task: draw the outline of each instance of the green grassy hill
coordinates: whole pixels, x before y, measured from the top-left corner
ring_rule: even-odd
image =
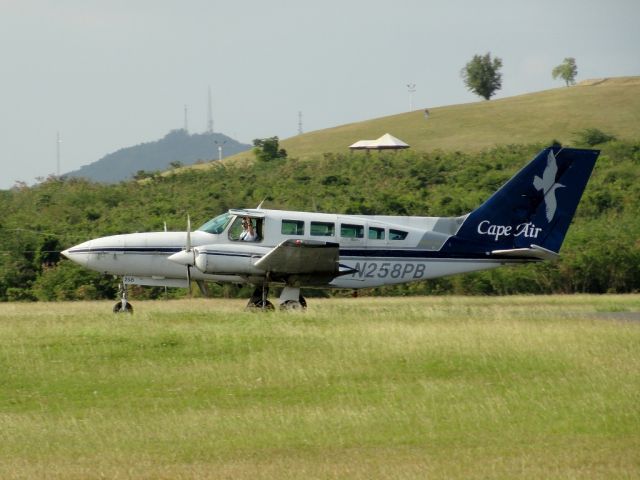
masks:
[[[428,152],[436,150],[475,152],[498,145],[546,143],[556,140],[568,145],[574,143],[575,133],[588,128],[597,128],[621,139],[636,139],[640,130],[640,77],[619,77],[586,81],[574,86],[554,89],[495,100],[433,108],[429,108],[430,115],[426,121],[423,109],[307,133],[282,140],[281,144],[292,158],[306,159],[321,155],[326,152],[343,153],[348,151],[348,146],[361,139],[374,139],[388,132],[410,144],[413,150]],[[230,162],[253,158],[252,152],[243,152],[224,160]],[[194,168],[208,168],[208,165],[199,165]]]

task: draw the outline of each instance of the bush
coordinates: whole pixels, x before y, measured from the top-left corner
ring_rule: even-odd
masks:
[[[577,142],[582,145],[586,145],[592,147],[601,144],[609,142],[616,139],[615,135],[608,134],[596,128],[588,128],[576,133],[577,137]]]
[[[44,268],[42,273],[34,283],[32,289],[33,294],[39,301],[73,300],[91,300],[115,297],[116,290],[111,279],[106,278],[102,275],[88,270],[70,261],[62,261],[55,266]]]

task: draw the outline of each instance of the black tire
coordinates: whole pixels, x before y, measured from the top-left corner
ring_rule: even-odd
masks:
[[[122,301],[117,301],[113,308],[113,313],[117,314],[124,313],[132,314],[133,312],[133,307],[131,303],[127,302],[126,306],[124,310],[122,308]]]
[[[252,302],[247,305],[246,310],[253,311],[271,311],[275,310],[275,308],[273,304],[268,300],[267,299],[264,303],[262,300],[257,300],[259,301]]]
[[[299,298],[303,301],[288,300],[280,305],[280,310],[285,311],[305,311],[307,307],[306,308],[306,303],[302,297]]]

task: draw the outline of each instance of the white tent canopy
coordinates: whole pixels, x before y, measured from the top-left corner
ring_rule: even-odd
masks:
[[[370,150],[395,149],[402,149],[409,148],[409,145],[401,140],[387,133],[375,140],[361,140],[353,144],[348,148],[355,150],[359,149]]]

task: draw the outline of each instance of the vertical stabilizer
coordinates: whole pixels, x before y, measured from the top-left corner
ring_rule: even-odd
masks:
[[[479,207],[468,215],[458,231],[449,244],[449,248],[459,248],[463,244],[468,248],[481,251],[505,249],[529,248],[533,245],[558,253],[599,154],[597,150],[551,147],[542,151],[529,163]]]

